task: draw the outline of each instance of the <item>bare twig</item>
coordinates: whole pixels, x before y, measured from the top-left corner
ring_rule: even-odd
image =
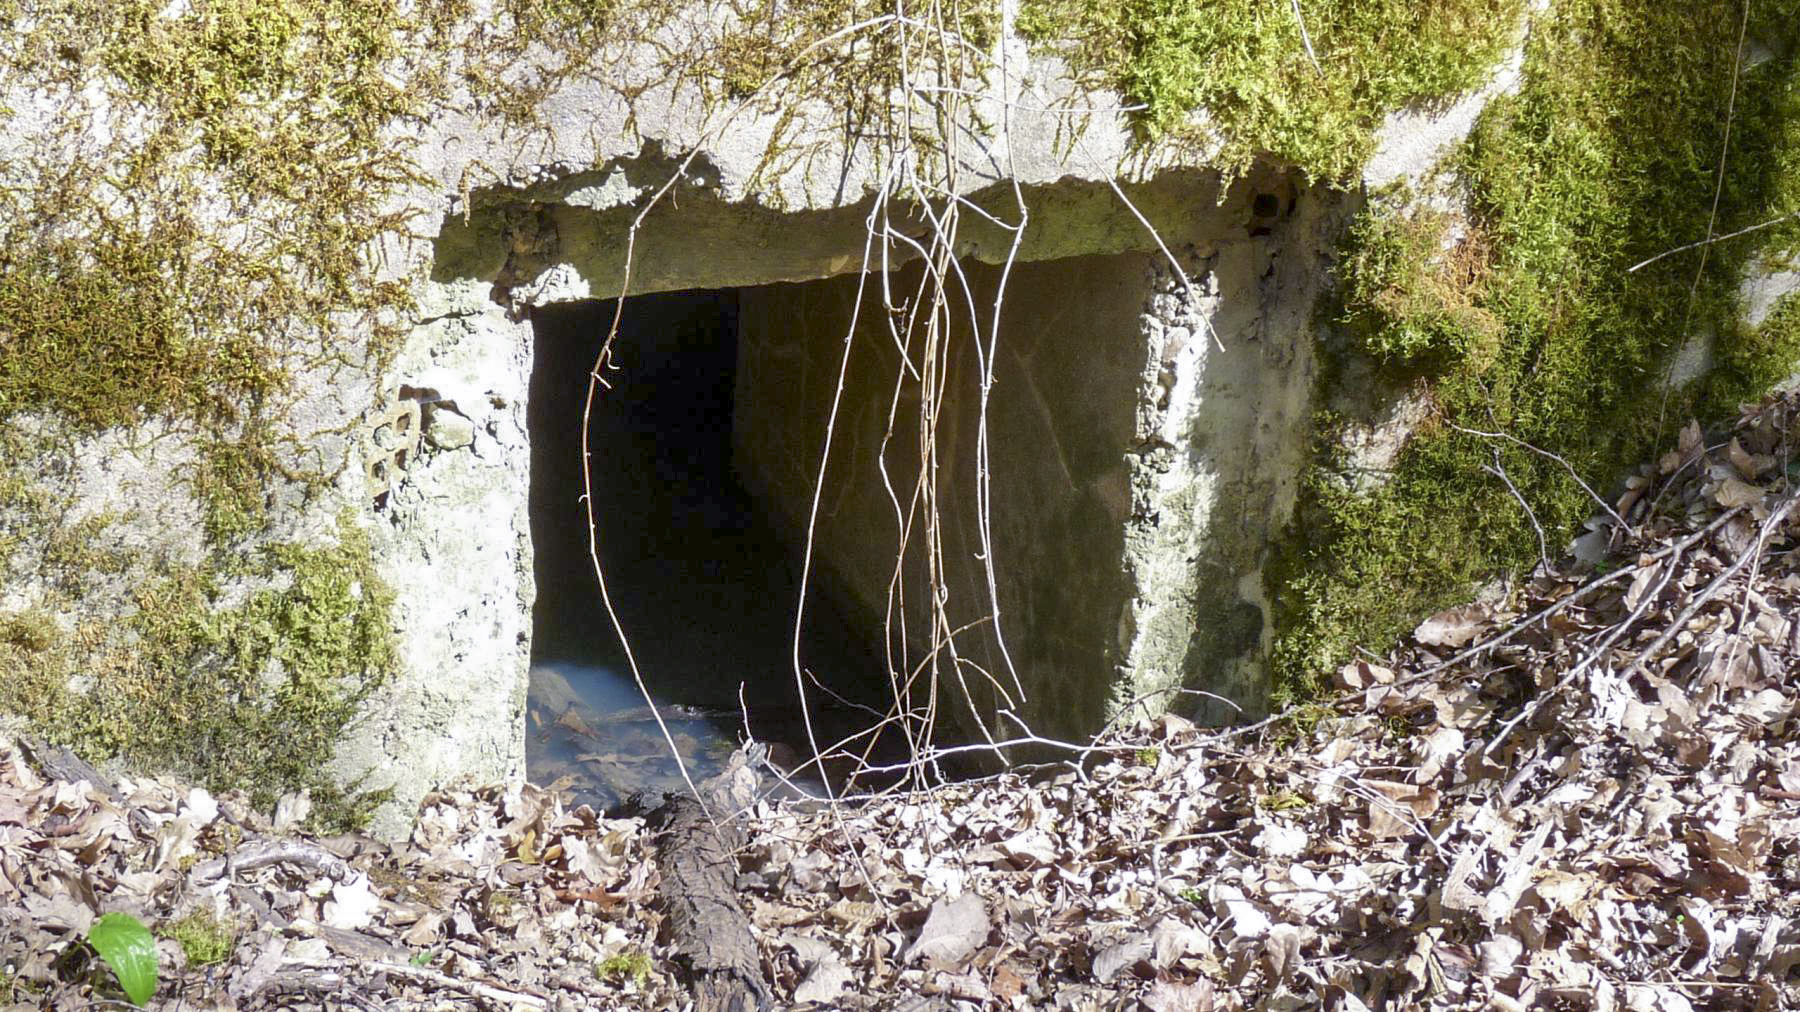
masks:
[[[1540,448],[1503,431],[1485,431],[1467,428],[1447,421],[1449,427],[1465,434],[1490,439],[1502,439],[1559,464],[1595,503],[1623,529],[1629,532],[1636,530],[1605,499],[1596,493],[1565,458],[1558,454]],[[1514,494],[1519,496],[1515,487]]]
[[[1753,544],[1702,590],[1695,593],[1687,606],[1658,637],[1636,655],[1626,670],[1637,668],[1651,658],[1689,623],[1691,619],[1717,595],[1727,582],[1754,559],[1759,559],[1764,545],[1769,537],[1786,519],[1800,501],[1800,498],[1790,493],[1760,526]]]
[[[1302,13],[1299,0],[1291,0],[1291,7],[1300,32],[1304,50],[1310,63],[1322,79],[1325,75],[1314,49]]]
[[[265,840],[245,844],[229,855],[209,860],[195,866],[190,873],[194,880],[204,882],[278,864],[294,864],[341,882],[353,875],[354,871],[346,861],[316,845],[297,840]]]
[[[1651,592],[1643,595],[1627,617],[1613,626],[1599,644],[1587,652],[1581,660],[1566,671],[1550,689],[1535,696],[1497,731],[1483,750],[1483,755],[1490,756],[1509,737],[1514,729],[1534,717],[1549,700],[1558,696],[1575,682],[1590,667],[1604,657],[1616,642],[1629,631],[1660,596],[1671,580],[1678,566],[1680,555],[1677,551],[1662,568],[1658,582]]]
[[[1779,225],[1800,216],[1800,209],[1760,223],[1721,235],[1691,242],[1656,255],[1628,268],[1626,272],[1631,273],[1660,260],[1693,249],[1708,246]]]
[[[1542,572],[1549,574],[1554,571],[1547,549],[1547,543],[1544,531],[1529,503],[1509,477],[1504,469],[1498,449],[1492,449],[1493,465],[1483,465],[1483,470],[1497,477],[1505,484],[1509,491],[1521,507],[1534,530],[1538,544]]]
[[[548,1001],[542,996],[532,993],[502,988],[494,985],[452,976],[431,968],[391,962],[369,962],[361,965],[367,970],[418,981],[476,996],[509,1008],[523,1007],[536,1009],[548,1007]]]

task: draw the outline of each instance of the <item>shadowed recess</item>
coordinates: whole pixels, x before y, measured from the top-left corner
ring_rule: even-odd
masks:
[[[608,382],[595,396],[589,428],[597,543],[614,607],[642,673],[694,778],[710,774],[743,736],[745,709],[755,738],[808,755],[792,668],[792,637],[800,562],[749,494],[733,469],[732,440],[737,371],[737,292],[728,290],[638,296],[627,301]],[[548,306],[532,312],[537,343],[528,412],[533,457],[530,506],[536,582],[528,761],[534,781],[574,775],[578,793],[602,803],[682,787],[666,743],[633,679],[625,652],[602,601],[589,552],[587,516],[581,501],[580,428],[590,369],[615,313],[614,300]],[[854,641],[840,613],[817,591],[809,595],[801,661],[835,692],[867,702],[871,687],[886,684],[874,647]],[[809,697],[822,745],[874,719],[813,692]]]

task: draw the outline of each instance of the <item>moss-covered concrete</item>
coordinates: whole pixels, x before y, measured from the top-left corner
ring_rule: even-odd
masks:
[[[209,553],[196,560],[143,552],[125,522],[103,514],[73,517],[80,505],[43,494],[5,501],[6,514],[22,533],[5,554],[6,597],[0,601],[0,712],[23,715],[43,734],[72,745],[93,761],[178,772],[216,790],[245,789],[262,806],[284,792],[308,790],[315,801],[315,821],[324,826],[360,825],[382,796],[346,787],[324,768],[363,700],[391,675],[394,658],[387,619],[389,594],[374,572],[368,544],[351,520],[340,523],[335,537],[312,544],[273,542],[242,556]],[[25,485],[14,468],[8,486],[42,492],[42,480]],[[40,463],[42,458],[21,453],[16,463]]]
[[[1502,432],[1563,459],[1602,492],[1691,417],[1719,418],[1790,372],[1800,348],[1795,316],[1776,312],[1752,328],[1741,321],[1737,291],[1758,250],[1794,249],[1800,230],[1794,222],[1633,268],[1638,262],[1704,238],[1778,218],[1800,207],[1800,82],[1795,61],[1800,9],[1794,3],[1674,5],[1616,0],[1562,0],[1533,15],[1522,89],[1491,103],[1473,134],[1443,165],[1451,181],[1436,192],[1380,194],[1350,231],[1334,339],[1327,343],[1334,386],[1319,440],[1321,460],[1270,586],[1282,602],[1279,671],[1285,693],[1302,694],[1358,643],[1379,646],[1483,580],[1529,568],[1539,553],[1534,525],[1497,471],[1510,478],[1557,549],[1575,524],[1600,510],[1560,463],[1509,441],[1459,431]],[[1431,416],[1375,492],[1352,480],[1335,436],[1363,419],[1371,404],[1355,392],[1374,388],[1418,398]],[[1711,334],[1711,371],[1698,382],[1669,384],[1672,358],[1697,335]]]
[[[1042,48],[1066,58],[1081,75],[1111,88],[1135,108],[1134,121],[1141,138],[1199,145],[1221,168],[1238,169],[1270,156],[1324,180],[1345,181],[1360,170],[1374,149],[1376,131],[1386,115],[1405,106],[1436,101],[1480,85],[1514,41],[1525,0],[1447,0],[1431,4],[1397,0],[1314,0],[1294,6],[1246,0],[1212,3],[1166,0],[1022,0],[1017,28]]]
[[[0,620],[10,632],[0,650],[0,710],[21,714],[92,759],[180,771],[216,789],[247,788],[263,803],[291,789],[312,791],[319,820],[333,825],[365,818],[371,801],[325,771],[359,704],[394,671],[388,600],[356,517],[333,523],[359,391],[396,342],[410,290],[386,271],[377,243],[406,225],[395,196],[414,178],[409,157],[391,142],[398,124],[442,91],[442,62],[415,59],[459,9],[436,3],[402,16],[387,7],[308,0],[216,0],[173,8],[158,3],[92,4],[53,1],[0,4],[0,181],[0,438],[5,441]],[[347,413],[316,394],[322,386],[345,393]]]
[[[573,242],[590,250],[580,294],[612,294],[621,229],[678,152],[707,148],[674,198],[738,209],[717,239],[759,239],[735,261],[817,275],[855,267],[856,243],[785,250],[786,211],[838,209],[841,238],[854,238],[868,194],[895,178],[972,193],[1016,173],[1074,220],[1112,196],[1105,179],[1186,169],[1217,182],[1260,159],[1340,182],[1369,154],[1384,115],[1472,86],[1516,36],[1521,0],[1353,3],[1260,4],[1031,0],[1014,28],[1138,106],[1124,125],[1074,87],[1029,110],[1022,78],[977,101],[1009,44],[998,3],[942,8],[947,34],[872,0],[822,0],[721,10],[651,0],[500,0],[481,21],[465,0],[388,5],[326,0],[196,0],[187,4],[0,0],[0,437],[7,439],[0,549],[11,569],[0,605],[0,658],[35,692],[5,702],[84,744],[268,792],[311,783],[344,720],[416,648],[397,661],[380,632],[395,621],[359,529],[372,519],[356,456],[365,410],[390,389],[384,369],[431,358],[417,301],[434,251],[444,286],[531,283]],[[1338,337],[1324,350],[1340,383],[1419,383],[1444,417],[1510,430],[1602,475],[1692,410],[1716,409],[1786,370],[1800,324],[1789,300],[1754,328],[1735,324],[1729,308],[1747,246],[1718,246],[1697,276],[1692,254],[1625,276],[1628,263],[1705,233],[1723,124],[1733,124],[1719,231],[1793,206],[1793,3],[1757,8],[1730,117],[1736,7],[1569,0],[1534,16],[1527,87],[1495,107],[1452,166],[1470,190],[1464,219],[1370,215],[1355,231]],[[1509,496],[1478,472],[1491,448],[1442,429],[1413,443],[1382,492],[1347,491],[1325,461],[1286,559],[1266,586],[1280,600],[1281,656],[1294,686],[1358,640],[1387,634],[1533,544]],[[1557,466],[1503,447],[1502,465],[1558,530],[1586,509]],[[1715,372],[1646,413],[1632,411],[1673,346],[1710,328]],[[1241,585],[1199,637],[1205,653],[1245,648],[1253,624]],[[1035,258],[1143,247],[1079,229],[1031,235]],[[682,224],[652,220],[643,286],[684,277],[655,242]],[[1004,230],[969,224],[959,253],[999,261],[1011,248]],[[630,165],[656,169],[602,206],[572,199]],[[1467,230],[1458,259],[1420,271],[1421,255],[1446,228]],[[1159,225],[1184,217],[1150,182],[1133,190]],[[305,743],[305,764],[267,754],[267,734]],[[934,98],[896,97],[895,86],[926,70]],[[1006,150],[967,143],[1007,122]],[[108,492],[123,474],[142,479],[137,499]],[[1758,234],[1763,248],[1793,243],[1791,226]],[[499,432],[518,405],[489,404]],[[527,609],[529,586],[500,595]],[[1074,172],[1086,188],[1046,185]]]

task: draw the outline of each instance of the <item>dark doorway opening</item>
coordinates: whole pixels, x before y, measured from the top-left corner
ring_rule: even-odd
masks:
[[[695,780],[711,773],[743,736],[745,716],[756,739],[810,755],[793,674],[792,639],[799,580],[799,560],[738,479],[731,462],[737,367],[737,294],[728,290],[635,296],[626,302],[608,381],[594,398],[589,423],[595,534],[612,602],[649,690]],[[608,299],[543,307],[532,312],[536,345],[528,414],[532,450],[530,512],[536,582],[528,737],[528,772],[537,783],[571,775],[578,797],[602,804],[683,787],[665,739],[637,687],[594,578],[582,491],[580,436],[590,368],[613,320],[617,302]],[[847,699],[876,706],[886,679],[876,646],[858,642],[833,604],[817,591],[808,595],[802,665]],[[812,692],[808,697],[822,746],[876,718]]]

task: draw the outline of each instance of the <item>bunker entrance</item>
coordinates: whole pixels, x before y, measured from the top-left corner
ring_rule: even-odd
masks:
[[[608,381],[594,396],[588,423],[595,540],[615,613],[669,733],[695,781],[712,773],[749,730],[781,753],[810,754],[793,672],[792,649],[801,560],[733,468],[733,430],[740,398],[757,396],[753,387],[739,382],[739,292],[724,289],[634,296],[626,301]],[[590,369],[615,316],[616,300],[595,300],[534,309],[535,355],[527,414],[532,446],[530,516],[536,584],[528,726],[528,773],[536,783],[571,775],[581,799],[609,806],[636,794],[684,789],[667,742],[632,675],[626,652],[602,599],[589,550],[589,520],[582,499],[581,432]],[[881,707],[879,689],[886,682],[877,644],[858,642],[840,611],[816,588],[808,593],[801,665],[846,700]],[[807,697],[821,745],[875,720],[872,716],[814,692]]]

